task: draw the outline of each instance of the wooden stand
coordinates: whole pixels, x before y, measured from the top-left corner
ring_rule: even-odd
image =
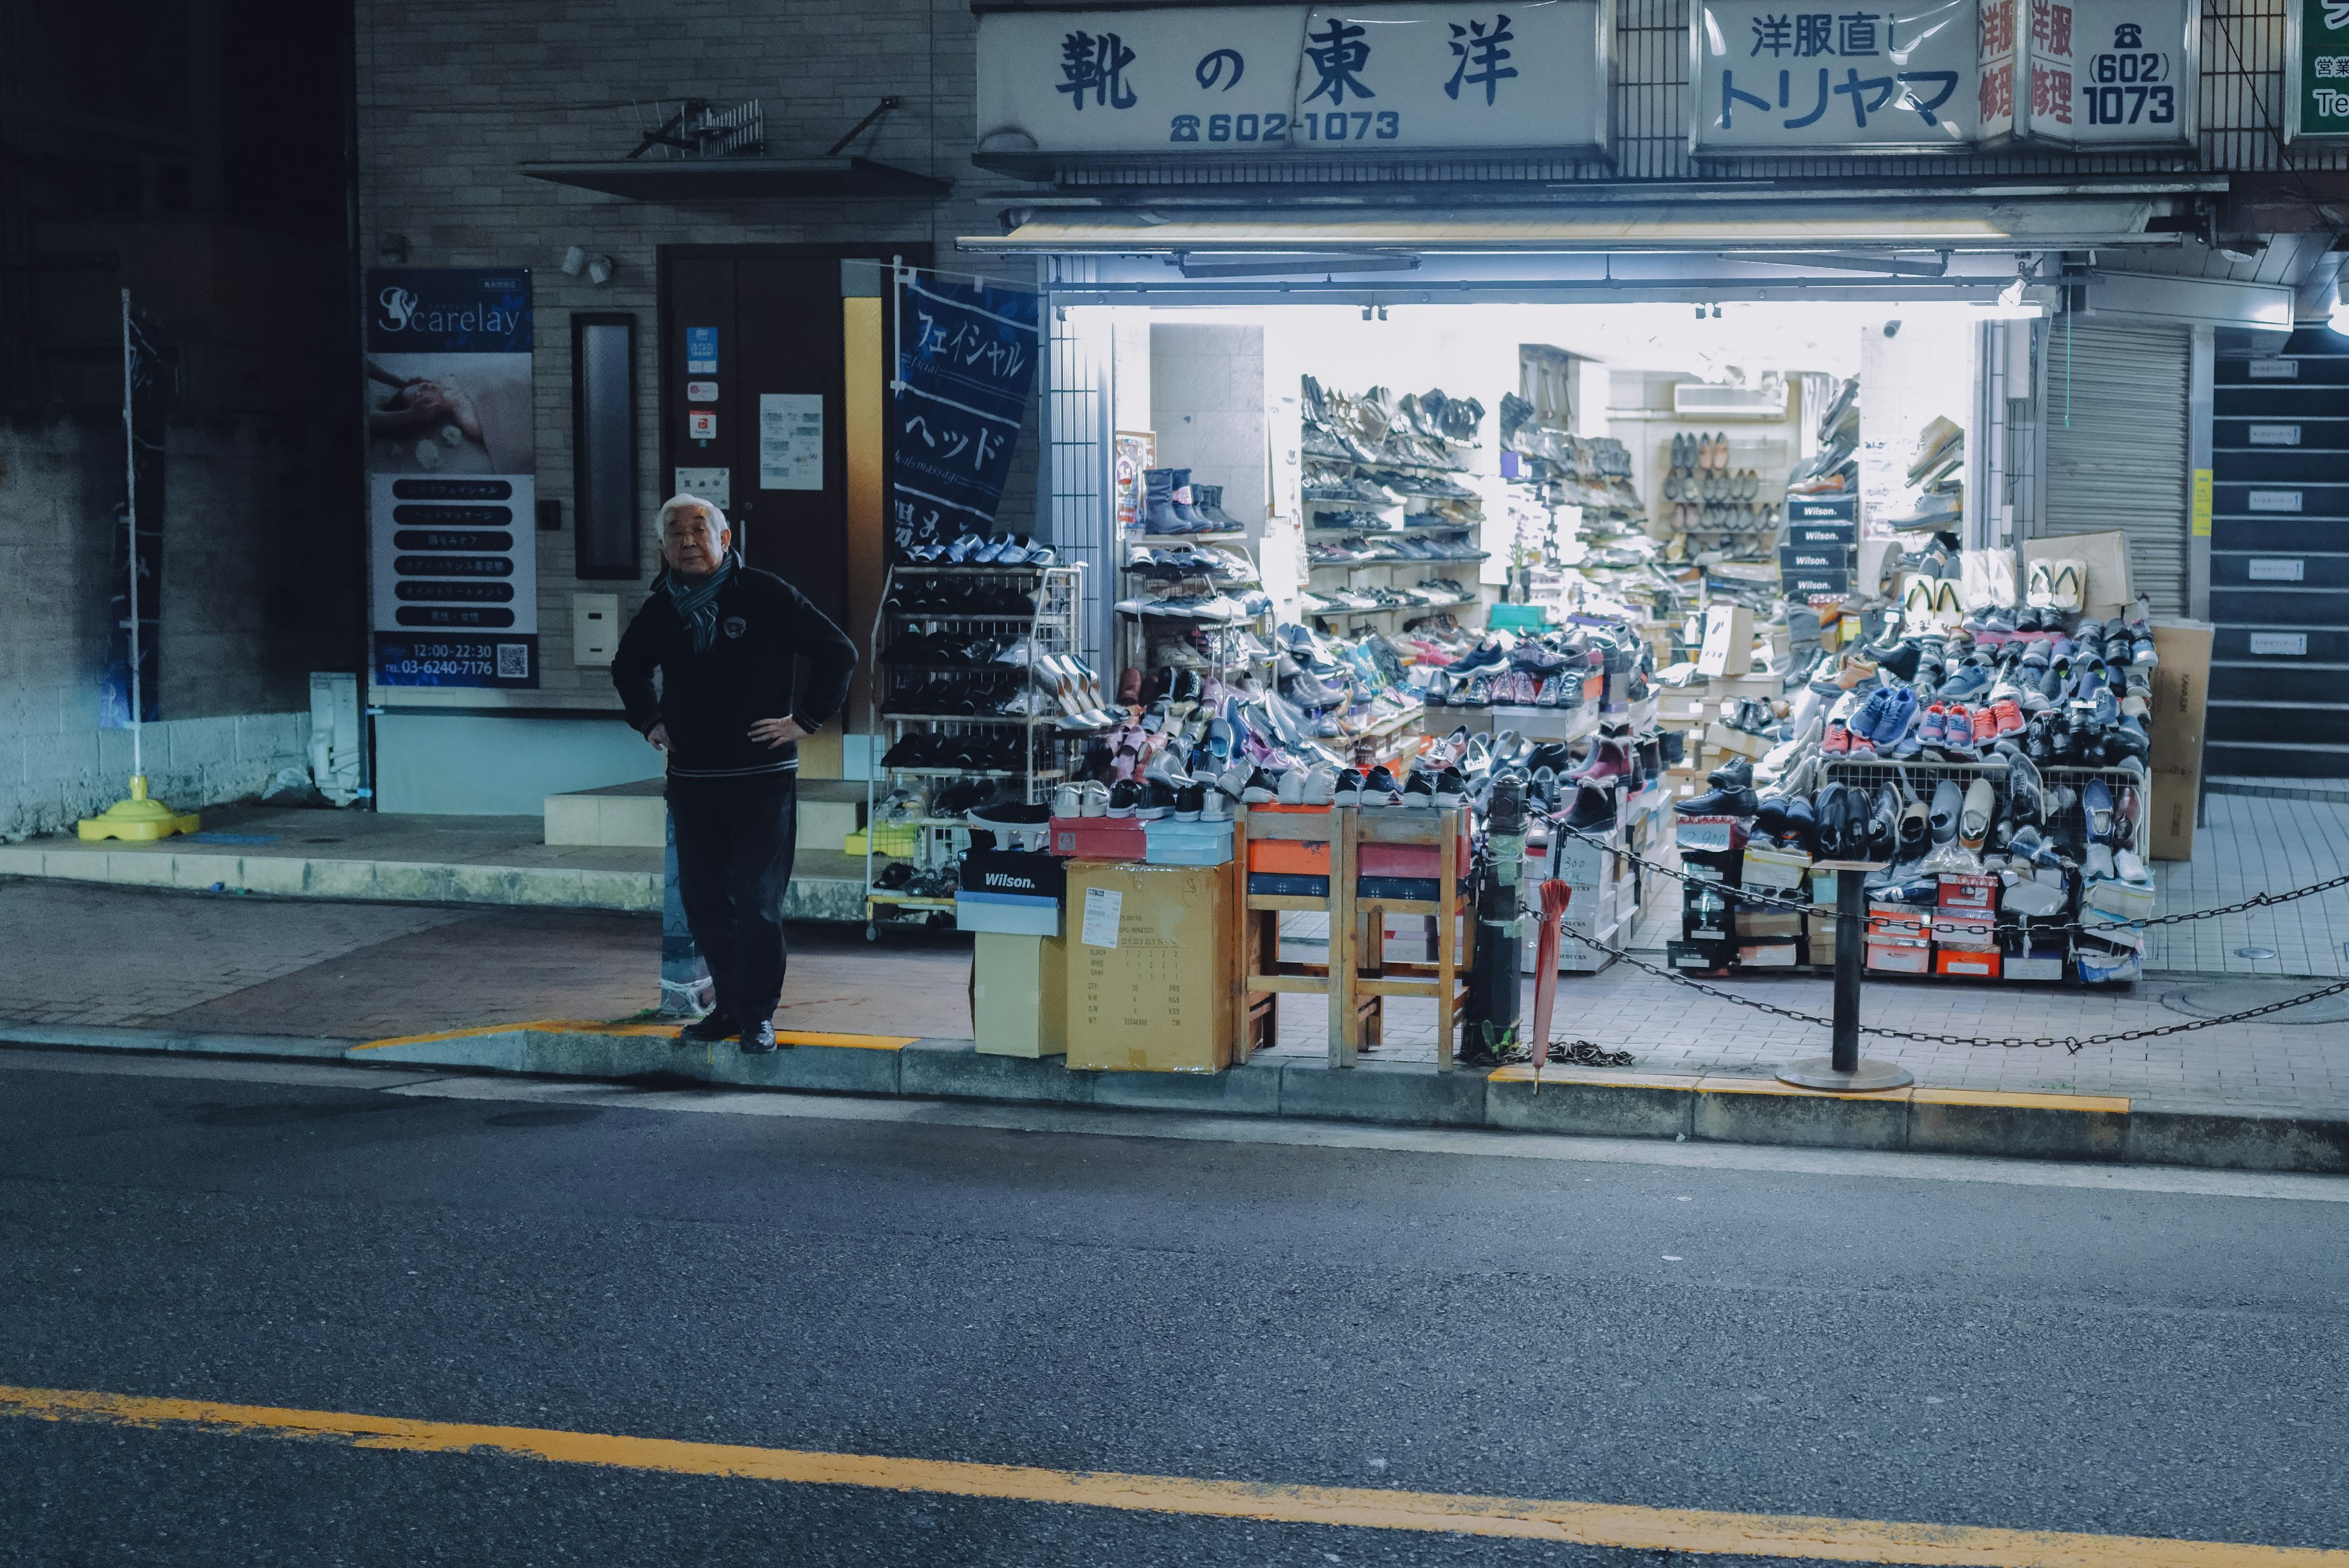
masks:
[[[1241,880],[1240,961],[1241,1058],[1273,1041],[1280,993],[1319,994],[1326,999],[1331,1066],[1351,1068],[1364,1044],[1377,1044],[1383,1025],[1382,1002],[1387,996],[1426,998],[1436,1003],[1436,1050],[1439,1069],[1452,1069],[1473,954],[1473,929],[1461,890],[1460,809],[1434,811],[1333,806],[1325,812],[1241,811],[1235,830],[1235,857]],[[1359,891],[1360,845],[1366,843],[1435,846],[1439,852],[1438,897],[1432,900],[1362,898]],[[1327,896],[1256,894],[1247,890],[1250,839],[1321,843],[1330,845],[1330,888]],[[1278,921],[1282,913],[1326,913],[1330,948],[1324,963],[1284,962],[1278,959]],[[1388,914],[1426,916],[1435,926],[1433,962],[1388,961],[1384,953],[1384,921]]]

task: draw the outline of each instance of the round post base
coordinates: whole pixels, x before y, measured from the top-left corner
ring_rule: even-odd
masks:
[[[1776,1075],[1780,1081],[1803,1087],[1835,1092],[1861,1093],[1888,1090],[1911,1085],[1915,1081],[1911,1073],[1892,1064],[1865,1059],[1859,1060],[1854,1072],[1837,1071],[1830,1057],[1817,1057],[1796,1062],[1779,1070]]]

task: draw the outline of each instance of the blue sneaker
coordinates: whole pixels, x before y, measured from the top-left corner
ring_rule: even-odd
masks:
[[[1885,709],[1870,734],[1880,751],[1888,749],[1899,742],[1906,735],[1916,717],[1918,707],[1917,698],[1912,689],[1904,686],[1885,689]]]

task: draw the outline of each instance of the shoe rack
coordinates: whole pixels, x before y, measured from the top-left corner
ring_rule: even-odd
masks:
[[[865,906],[870,939],[881,909],[951,911],[955,906],[954,867],[968,842],[968,823],[958,810],[940,811],[935,802],[958,784],[987,787],[987,795],[1011,789],[1029,804],[1043,801],[1094,729],[1076,727],[1058,681],[1036,668],[1031,656],[1078,654],[1081,566],[898,564],[890,567],[872,637],[877,658],[868,729],[878,750],[867,780]],[[900,787],[919,792],[920,812],[885,823],[881,803]],[[884,834],[912,833],[906,853],[882,850]],[[1029,656],[1014,662],[997,659],[1024,643]]]
[[[1351,633],[1397,631],[1406,618],[1476,608],[1484,603],[1480,587],[1459,578],[1461,570],[1478,568],[1488,555],[1477,539],[1484,527],[1483,497],[1464,482],[1466,455],[1475,445],[1431,433],[1397,416],[1377,447],[1366,446],[1363,434],[1342,424],[1336,411],[1359,401],[1340,394],[1325,395],[1309,376],[1303,388],[1301,509],[1307,554],[1305,591],[1321,603],[1307,603],[1304,613]],[[1394,575],[1404,571],[1458,583],[1463,592],[1433,600],[1415,597]],[[1456,516],[1426,505],[1413,513],[1413,502],[1443,502]]]
[[[1245,566],[1247,580],[1206,578],[1209,593],[1231,597],[1261,589],[1261,571],[1245,545],[1245,531],[1210,531],[1184,534],[1127,534],[1121,553],[1121,591],[1115,612],[1118,629],[1116,669],[1142,671],[1145,699],[1161,669],[1186,669],[1229,685],[1244,675],[1269,680],[1274,657],[1273,612],[1270,606],[1246,614],[1206,618],[1133,607],[1143,600],[1142,586],[1182,580],[1134,565],[1138,549],[1164,550],[1193,547],[1230,556]],[[1176,641],[1206,661],[1195,666],[1163,658],[1164,651]],[[1207,631],[1207,649],[1201,653],[1183,633]],[[1253,639],[1260,652],[1248,650],[1239,643],[1243,636]]]

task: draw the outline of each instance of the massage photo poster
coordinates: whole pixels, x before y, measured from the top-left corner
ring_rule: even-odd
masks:
[[[371,570],[372,681],[378,686],[536,688],[540,670],[535,573],[532,296],[526,269],[372,269],[367,290],[365,384]]]

